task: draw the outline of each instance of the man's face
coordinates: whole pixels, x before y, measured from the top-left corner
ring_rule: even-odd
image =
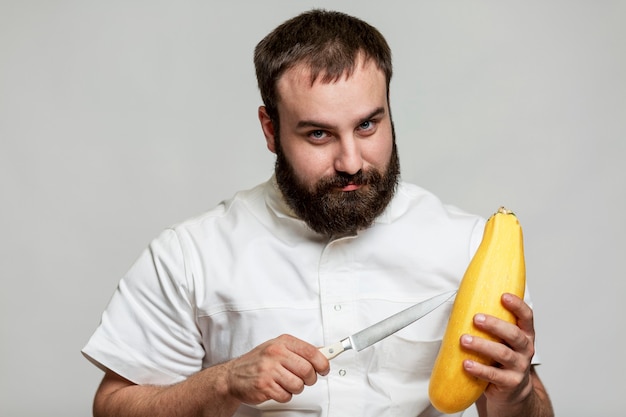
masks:
[[[278,184],[289,205],[313,230],[326,235],[340,235],[368,227],[387,205],[393,195],[399,174],[399,167],[387,97],[385,76],[372,62],[360,63],[349,78],[343,77],[336,82],[325,83],[318,80],[311,85],[309,71],[303,66],[297,66],[287,71],[278,82],[280,131],[275,133],[262,108],[260,114],[269,149],[277,154],[276,173]]]

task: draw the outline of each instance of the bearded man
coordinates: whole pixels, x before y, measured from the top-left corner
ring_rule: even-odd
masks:
[[[451,307],[450,301],[421,320],[363,351],[346,353],[330,361],[317,348],[339,340],[406,307],[440,293],[456,289],[483,233],[484,219],[446,205],[420,187],[399,181],[399,163],[389,102],[391,52],[383,36],[369,24],[341,13],[316,10],[298,16],[279,26],[257,45],[254,58],[263,104],[257,112],[268,149],[276,155],[275,176],[253,189],[240,192],[210,211],[164,231],[150,245],[119,284],[100,325],[82,352],[106,372],[94,399],[95,416],[439,416],[428,400],[427,383]],[[465,371],[491,383],[476,405],[481,417],[552,416],[549,399],[535,369],[533,317],[529,302],[507,294],[502,302],[517,318],[517,325],[482,315],[475,325],[502,340],[502,344],[464,337],[460,342],[465,349],[489,356],[497,365],[487,366],[466,360]]]

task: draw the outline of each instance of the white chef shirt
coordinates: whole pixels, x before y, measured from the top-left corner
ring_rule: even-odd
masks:
[[[331,239],[315,234],[287,208],[273,179],[250,190],[241,192],[209,212],[164,231],[149,246],[123,278],[102,317],[102,321],[82,352],[99,367],[107,368],[138,384],[173,384],[203,369],[242,355],[267,340],[288,333],[318,346],[334,343],[406,307],[440,293],[456,289],[482,236],[484,219],[442,204],[435,196],[417,186],[401,183],[390,205],[373,226],[353,236]],[[450,301],[422,319],[362,352],[348,351],[331,361],[331,373],[285,404],[269,401],[257,406],[241,405],[236,416],[441,416],[429,403],[427,392],[428,381],[452,305]]]

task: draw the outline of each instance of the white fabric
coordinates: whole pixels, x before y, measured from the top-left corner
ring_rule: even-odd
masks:
[[[273,179],[249,191],[241,192],[211,211],[164,231],[146,250],[122,280],[102,318],[102,322],[82,352],[92,361],[140,384],[168,384],[179,382],[201,369],[240,356],[266,340],[288,333],[318,346],[333,343],[408,306],[442,292],[456,289],[482,235],[485,220],[442,204],[436,197],[416,186],[402,183],[388,208],[372,227],[353,236],[329,241],[313,233],[284,206]],[[267,402],[255,407],[242,405],[236,416],[275,416],[274,411],[289,410],[288,416],[440,416],[429,404],[427,393],[428,380],[451,306],[449,302],[426,317],[362,352],[347,351],[331,361],[331,373],[286,404]]]

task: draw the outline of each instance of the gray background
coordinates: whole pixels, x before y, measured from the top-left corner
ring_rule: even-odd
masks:
[[[396,71],[391,93],[404,179],[431,189],[446,201],[486,216],[503,204],[517,212],[525,231],[528,278],[536,306],[537,343],[544,362],[540,370],[560,416],[623,416],[625,311],[624,304],[625,211],[626,9],[624,1],[587,0],[519,1],[248,1],[0,1],[0,274],[2,281],[0,304],[0,416],[87,416],[101,373],[78,353],[96,326],[119,278],[160,229],[205,210],[238,189],[250,187],[272,175],[273,157],[266,149],[256,116],[258,97],[251,60],[253,47],[260,38],[282,21],[313,6],[333,8],[360,16],[381,29],[393,48]]]

